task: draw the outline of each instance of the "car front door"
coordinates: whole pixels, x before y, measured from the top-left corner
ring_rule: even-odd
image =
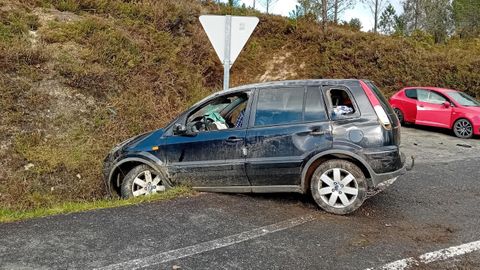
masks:
[[[253,111],[246,137],[247,152],[246,165],[247,174],[252,186],[288,186],[300,184],[302,168],[304,161],[314,154],[331,147],[330,123],[327,117],[321,87],[294,87],[292,88],[270,88],[257,90],[255,111]]]
[[[426,93],[419,94],[418,98],[417,107],[417,112],[416,123],[418,124],[446,128],[450,128],[451,117],[452,113],[452,106],[445,106],[444,102],[449,102],[445,97],[440,94],[433,91],[419,90],[420,91],[425,91]]]
[[[215,124],[215,130],[202,130],[184,135],[172,135],[167,138],[167,142],[164,148],[170,176],[175,182],[190,185],[194,187],[250,186],[245,170],[245,139],[247,123],[242,123],[240,117],[246,119],[248,115],[249,105],[234,119],[227,119],[227,128],[217,128]],[[210,106],[212,101],[208,101],[198,109],[193,112],[181,124],[189,125],[188,119],[196,114],[205,112],[205,106]],[[225,106],[228,110],[228,106],[218,105],[217,112],[226,117],[230,117],[235,108],[224,113]],[[243,93],[248,96],[248,92]],[[243,103],[238,105],[242,107]],[[248,103],[248,99],[244,102]]]

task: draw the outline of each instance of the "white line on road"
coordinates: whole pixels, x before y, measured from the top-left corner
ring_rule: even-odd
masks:
[[[435,251],[427,253],[421,255],[417,258],[412,257],[392,262],[382,266],[374,268],[369,268],[365,270],[401,270],[406,269],[410,267],[422,264],[426,264],[431,263],[437,261],[441,261],[458,256],[464,255],[476,251],[480,251],[480,241],[472,242]]]
[[[248,231],[236,234],[186,247],[157,254],[146,257],[110,265],[95,269],[97,270],[138,269],[171,261],[209,251],[229,246],[266,235],[272,233],[288,229],[317,219],[314,215],[307,215],[287,220],[274,224],[258,228]]]

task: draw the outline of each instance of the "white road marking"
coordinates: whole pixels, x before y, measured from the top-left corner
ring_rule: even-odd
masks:
[[[106,266],[98,268],[96,270],[137,269],[143,268],[187,257],[201,253],[229,246],[256,238],[272,233],[288,229],[317,219],[314,215],[306,215],[277,223],[236,234],[186,247],[157,254],[146,257]]]
[[[417,258],[411,257],[404,259],[392,262],[379,267],[365,269],[368,270],[401,270],[406,269],[410,267],[422,264],[426,264],[431,263],[437,261],[441,261],[458,256],[464,255],[470,253],[477,251],[480,251],[480,241],[472,242],[435,251],[427,253],[421,255]]]

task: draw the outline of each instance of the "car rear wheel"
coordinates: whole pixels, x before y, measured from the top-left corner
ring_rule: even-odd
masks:
[[[453,130],[455,135],[460,138],[465,138],[463,139],[471,138],[473,135],[473,125],[466,119],[458,119],[454,124]]]
[[[404,125],[405,121],[404,123],[404,116],[403,112],[399,109],[398,108],[394,108],[394,112],[395,112],[399,120],[400,124]]]
[[[121,187],[121,195],[123,198],[127,198],[150,195],[161,192],[163,192],[171,187],[168,181],[159,173],[154,170],[150,167],[146,165],[140,165],[135,167],[129,172],[127,174],[122,182]]]
[[[311,179],[310,185],[312,196],[318,205],[324,210],[331,213],[342,215],[352,213],[362,205],[366,197],[367,184],[365,176],[360,168],[351,162],[344,160],[335,159],[324,162],[314,172]]]

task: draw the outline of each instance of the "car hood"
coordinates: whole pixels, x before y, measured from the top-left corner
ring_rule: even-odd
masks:
[[[141,145],[145,142],[150,140],[150,138],[159,138],[163,135],[164,131],[164,129],[160,129],[156,130],[141,134],[133,137],[127,140],[128,142],[124,144],[122,148],[125,150],[128,149],[135,148],[140,145]]]

